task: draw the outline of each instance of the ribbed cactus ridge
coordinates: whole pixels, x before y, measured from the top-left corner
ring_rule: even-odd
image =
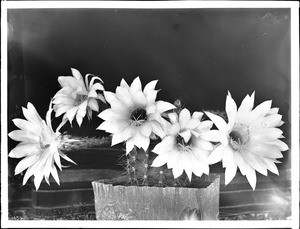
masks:
[[[149,150],[145,152],[143,149],[139,149],[135,147],[126,157],[126,159],[122,158],[121,163],[125,170],[124,175],[128,177],[128,185],[150,186],[165,187],[169,187],[178,186],[182,187],[189,186],[190,182],[184,174],[178,178],[174,179],[171,169],[168,169],[166,165],[159,167],[150,167],[155,157],[154,153]]]

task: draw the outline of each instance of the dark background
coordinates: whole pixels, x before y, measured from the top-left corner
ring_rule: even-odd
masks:
[[[224,109],[227,90],[229,90],[238,105],[246,95],[256,91],[255,106],[266,100],[273,100],[273,107],[279,107],[285,123],[282,128],[286,137],[290,136],[290,104],[291,96],[290,53],[290,9],[94,9],[10,9],[8,12],[9,32],[8,74],[9,130],[16,129],[10,119],[22,116],[21,106],[25,106],[29,101],[34,104],[41,116],[45,117],[50,99],[60,88],[57,80],[58,76],[71,75],[71,67],[79,70],[83,74],[92,73],[101,77],[105,81],[105,90],[114,91],[123,76],[129,84],[135,77],[140,76],[143,85],[154,79],[159,79],[157,88],[163,89],[158,93],[158,99],[173,102],[177,99],[181,99],[184,105],[192,111],[207,109]],[[104,135],[102,131],[95,130],[101,121],[95,114],[92,123],[85,118],[80,130],[75,122],[72,130],[68,124],[64,129],[78,135]],[[54,120],[54,124],[61,122],[59,118]]]
[[[284,141],[290,146],[291,73],[290,14],[290,9],[86,9],[8,9],[8,16],[8,117],[8,125],[9,131],[16,129],[11,120],[16,117],[24,118],[21,107],[30,102],[36,107],[40,115],[44,119],[51,98],[60,88],[57,77],[71,75],[71,68],[77,68],[83,75],[90,73],[100,76],[104,81],[105,90],[114,92],[123,77],[130,84],[135,77],[140,76],[143,85],[158,78],[157,88],[162,89],[158,94],[158,99],[173,102],[179,98],[190,111],[224,109],[228,89],[238,105],[246,95],[256,91],[255,106],[266,100],[273,100],[273,107],[279,107],[285,123],[281,128],[284,132],[285,137]],[[31,204],[31,186],[21,186],[23,175],[13,176],[14,168],[19,160],[9,158],[10,192],[10,199],[18,199],[14,205],[19,207],[21,200],[26,199]],[[74,121],[72,130],[68,124],[61,130],[82,136],[102,136],[104,132],[95,130],[101,122],[94,112],[91,123],[85,118],[80,129]],[[108,162],[95,158],[94,154],[76,162],[80,165],[69,168],[79,167],[82,162],[88,170],[95,160],[99,161],[99,167]],[[286,151],[279,167],[290,168],[290,152]],[[234,204],[235,194],[231,197],[221,197],[221,206],[226,206],[226,202]],[[9,139],[9,151],[18,143]],[[62,120],[58,117],[54,121],[54,128]],[[55,183],[48,188],[56,188]]]

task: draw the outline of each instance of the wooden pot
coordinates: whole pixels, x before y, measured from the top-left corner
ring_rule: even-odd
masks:
[[[127,186],[116,180],[110,180],[106,179],[92,182],[94,192],[96,217],[97,220],[177,220],[189,218],[188,214],[198,212],[198,219],[205,220],[217,220],[219,212],[220,180],[220,176],[215,174],[211,174],[208,176],[202,176],[198,181],[198,185],[193,185],[196,187],[160,187],[138,186]],[[122,178],[117,180],[122,180]]]

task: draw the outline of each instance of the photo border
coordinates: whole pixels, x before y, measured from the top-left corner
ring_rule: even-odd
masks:
[[[39,227],[52,227],[57,228],[64,227],[68,228],[77,227],[91,227],[95,228],[104,227],[108,228],[115,227],[129,228],[136,227],[147,227],[156,228],[161,227],[184,228],[220,228],[288,228],[299,228],[299,3],[291,1],[140,1],[142,2],[134,1],[1,1],[1,96],[1,194],[1,227],[5,228],[12,227],[24,228],[25,227],[35,228]],[[7,155],[8,149],[7,144],[8,140],[7,131],[7,107],[8,103],[7,98],[7,30],[7,11],[10,9],[28,9],[33,9],[48,8],[54,9],[61,8],[89,8],[140,9],[173,9],[196,8],[290,8],[291,12],[291,124],[291,153],[293,152],[291,163],[292,173],[292,220],[287,220],[227,221],[154,221],[99,221],[63,220],[56,221],[12,220],[8,220],[8,159]]]

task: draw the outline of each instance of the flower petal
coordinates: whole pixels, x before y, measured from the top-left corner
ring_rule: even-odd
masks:
[[[225,185],[228,185],[232,180],[235,177],[237,169],[237,166],[234,162],[232,163],[228,166],[226,167],[225,174]]]
[[[22,107],[23,114],[26,119],[30,122],[34,123],[40,126],[41,127],[43,126],[41,117],[40,117],[35,109],[31,103],[28,103],[27,105],[28,109]]]
[[[272,102],[273,101],[269,100],[267,101],[266,101],[257,106],[256,108],[249,113],[247,119],[247,123],[245,124],[250,124],[254,122],[256,120],[267,115],[271,108]]]
[[[171,123],[174,124],[179,122],[178,119],[178,115],[175,113],[168,113],[168,117],[169,117]]]
[[[124,139],[122,133],[116,133],[112,135],[111,146],[113,146],[120,143],[124,141]]]
[[[87,96],[89,97],[87,98],[97,98],[98,96],[97,92],[94,90],[91,91],[90,90]]]
[[[88,107],[89,107],[93,110],[97,112],[99,112],[99,107],[98,102],[94,99],[90,99],[88,102]]]
[[[8,156],[12,158],[20,158],[31,155],[39,152],[37,143],[30,143],[28,144],[20,144],[11,150]]]
[[[126,104],[127,107],[131,107],[133,106],[133,102],[131,98],[131,96],[127,88],[119,87],[117,87],[116,90],[116,94],[118,99],[122,101],[122,102]]]
[[[15,130],[11,132],[8,135],[10,138],[16,141],[23,141],[27,143],[38,143],[39,141],[39,136],[30,132],[25,131],[21,130]]]
[[[71,97],[63,96],[58,96],[53,100],[53,104],[60,105],[73,105],[75,103],[75,99]]]
[[[94,85],[93,83],[89,89],[90,91],[94,91],[98,90],[103,91],[105,90],[102,84],[98,83],[95,83]]]
[[[134,144],[132,140],[130,139],[126,141],[126,155],[127,155],[131,152],[134,147]]]
[[[147,104],[147,101],[145,96],[142,91],[138,91],[133,94],[132,95],[132,100],[134,103],[136,105],[140,107],[141,107],[145,108]]]
[[[73,89],[77,89],[77,88],[79,85],[77,81],[74,77],[68,76],[59,76],[58,79],[59,84],[63,87],[71,87]]]
[[[273,173],[277,175],[279,175],[279,173],[278,169],[272,160],[268,158],[262,158],[262,161],[263,159],[266,165],[267,165],[267,169]]]
[[[39,154],[35,154],[31,155],[27,157],[26,157],[20,161],[17,165],[15,169],[15,175],[19,174],[20,173],[26,169],[31,166],[39,160]]]
[[[122,78],[120,85],[121,87],[128,88],[129,90],[129,86],[126,81]]]
[[[244,123],[244,118],[247,117],[248,113],[253,109],[254,103],[255,92],[253,92],[251,96],[251,97],[248,95],[244,98],[239,108],[238,107],[237,117],[237,121],[241,123]]]
[[[67,161],[72,163],[76,165],[76,163],[71,159],[63,153],[60,152],[60,156]]]
[[[161,139],[165,137],[166,134],[165,133],[163,130],[163,128],[162,128],[160,123],[154,120],[152,122],[151,120],[152,129],[153,133],[160,137]]]
[[[172,104],[168,102],[163,101],[159,100],[161,101],[157,101],[155,104],[157,109],[160,114],[166,111],[177,108]]]
[[[196,145],[198,147],[205,150],[209,151],[213,150],[213,145],[208,141],[204,140],[199,137],[195,139],[194,142]]]
[[[36,172],[38,171],[36,170],[39,164],[37,163],[34,164],[27,169],[25,175],[24,174],[22,185],[25,185],[30,177]]]
[[[145,122],[145,123],[140,126],[139,125],[138,131],[144,136],[149,138],[149,137],[152,132],[152,127],[151,123],[147,122]]]
[[[206,115],[210,118],[220,131],[224,132],[228,132],[227,124],[226,123],[223,118],[220,118],[222,117],[216,115],[209,112],[205,112]]]
[[[198,119],[192,118],[187,122],[186,127],[188,129],[193,129],[197,128],[200,124],[200,120]]]
[[[53,163],[51,166],[51,173],[54,179],[57,183],[59,186],[60,184],[59,177],[56,169]]]
[[[188,122],[191,118],[191,115],[189,110],[185,108],[182,110],[181,111],[179,115],[179,121],[181,128],[185,128]]]
[[[253,190],[255,190],[257,178],[256,179],[256,174],[254,169],[250,168],[247,170],[247,171],[246,175],[247,179]]]
[[[132,95],[139,91],[143,92],[142,91],[142,87],[141,82],[139,77],[136,77],[133,81],[130,86],[130,92]]]
[[[193,112],[192,117],[194,119],[196,119],[201,120],[203,116],[203,112],[199,112],[195,111],[197,112]]]
[[[55,111],[56,109],[55,113],[55,117],[58,117],[70,109],[74,107],[73,105],[61,105],[63,106],[56,107],[54,106]]]
[[[278,114],[279,110],[279,108],[273,107],[275,108],[271,108],[267,114],[267,115]]]
[[[127,121],[125,120],[129,118],[127,118],[122,116],[122,114],[116,113],[111,109],[109,109],[111,108],[107,109],[101,112],[98,116],[99,117],[104,120],[107,121],[115,122],[120,121]]]
[[[264,142],[272,141],[275,140],[280,137],[283,132],[280,129],[276,128],[263,128],[261,129],[251,129],[250,131],[251,141]]]
[[[225,150],[225,146],[224,146],[220,144],[220,145],[215,148],[210,154],[208,158],[208,162],[209,164],[213,164],[217,163],[222,160],[224,151]]]
[[[175,166],[177,167],[173,167],[172,170],[174,178],[175,179],[179,177],[183,172],[183,168],[179,167]]]
[[[268,144],[269,143],[259,142],[252,142],[254,143],[249,143],[249,145],[247,147],[247,151],[251,152],[262,157],[275,158],[282,158],[283,156],[280,150],[277,146]]]
[[[259,119],[250,126],[251,129],[262,128],[267,128],[274,127],[278,126],[281,121],[282,116],[278,114],[272,114]]]
[[[172,150],[174,148],[175,144],[176,140],[175,142],[175,137],[171,135],[170,136],[166,136],[163,140],[154,147],[152,151],[153,152],[157,154],[161,154]]]
[[[75,116],[77,111],[79,108],[78,106],[72,108],[66,112],[66,116],[70,123],[72,123],[73,120]]]
[[[234,160],[240,171],[242,175],[244,175],[248,172],[247,171],[246,167],[249,167],[246,163],[241,153],[236,151],[234,151],[233,154]]]
[[[144,87],[143,93],[144,92],[147,97],[148,95],[148,93],[154,91],[157,83],[158,81],[159,80],[154,80],[150,82]]]
[[[168,159],[171,156],[167,153],[163,153],[165,154],[161,154],[157,156],[156,157],[153,161],[151,165],[153,167],[158,167],[162,166],[167,163]]]
[[[146,94],[145,94],[147,102],[147,103],[152,104],[154,104],[157,96],[158,91],[156,90],[152,90],[154,91],[150,91]]]
[[[22,119],[16,118],[12,120],[16,126],[20,129],[25,131],[34,133],[38,135],[40,135],[42,130],[42,128],[38,125],[34,124],[36,123],[30,122],[29,121]]]
[[[153,104],[147,107],[146,108],[146,112],[148,115],[156,112],[156,106]]]
[[[81,74],[77,69],[71,68],[72,74],[74,77],[78,82],[80,86],[86,90],[86,88],[83,78]]]
[[[269,142],[268,143],[268,144],[273,145],[279,148],[280,151],[285,151],[289,149],[288,145],[282,141],[277,139],[276,140]]]
[[[145,149],[143,150],[146,151],[147,151],[148,148],[150,143],[150,139],[147,137],[145,137],[138,132],[132,137],[133,144],[134,143],[137,147]]]
[[[260,173],[266,176],[267,176],[267,170],[265,166],[264,167],[264,163],[260,157],[255,155],[250,152],[246,150],[244,150],[243,153],[243,157],[246,163],[248,164],[254,169]]]
[[[207,120],[200,122],[200,124],[197,128],[198,133],[199,132],[203,132],[208,131],[212,128],[213,125],[213,122],[208,120]]]
[[[232,98],[229,92],[228,92],[229,94],[227,95],[225,108],[228,119],[228,129],[232,129],[232,128],[236,121],[237,110],[237,106],[235,102]]]
[[[54,159],[54,161],[60,170],[62,170],[62,167],[59,153],[54,153],[53,157]]]
[[[200,134],[200,137],[205,140],[213,142],[220,142],[220,138],[222,134],[219,130],[209,130],[211,131],[207,131]]]
[[[184,140],[186,144],[190,139],[192,135],[190,130],[186,130],[182,132],[179,132],[179,134]]]
[[[124,117],[128,117],[128,119],[130,115],[130,111],[126,105],[120,100],[115,100],[115,101],[111,103],[111,108],[114,112],[123,116]]]
[[[107,131],[105,132],[112,133],[118,133],[122,132],[125,128],[129,127],[129,123],[124,121],[115,122],[111,122],[105,121],[101,123],[97,129]]]
[[[231,164],[235,164],[233,157],[233,151],[231,147],[230,146],[226,146],[224,149],[223,154],[223,159],[222,161],[223,167],[227,167],[233,165]]]
[[[103,93],[106,100],[109,104],[115,103],[114,102],[115,100],[119,100],[118,99],[115,93],[110,92],[108,91],[104,91]]]

